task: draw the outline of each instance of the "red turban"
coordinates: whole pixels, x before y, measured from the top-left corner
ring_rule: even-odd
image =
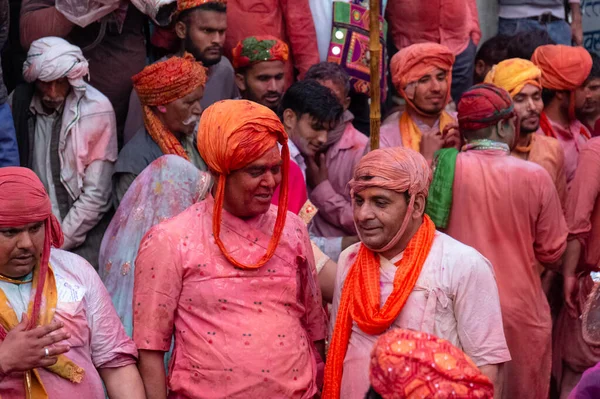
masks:
[[[215,240],[225,257],[235,266],[246,269],[253,269],[258,268],[268,262],[273,255],[278,245],[285,223],[287,211],[288,181],[288,174],[290,158],[287,142],[288,138],[286,131],[275,113],[269,109],[257,103],[245,100],[225,100],[216,103],[207,108],[203,113],[198,130],[197,145],[200,154],[210,169],[219,175],[215,199],[213,219],[213,232]],[[282,147],[281,153],[283,162],[278,212],[273,234],[266,253],[256,265],[244,265],[233,258],[227,251],[220,238],[221,220],[226,178],[231,173],[244,167],[258,159],[279,143]]]
[[[177,3],[177,13],[179,13],[186,10],[195,8],[208,3],[219,3],[225,5],[227,4],[227,0],[178,0]]]
[[[0,228],[18,227],[43,221],[45,222],[45,237],[43,251],[41,257],[39,280],[40,287],[44,286],[47,273],[51,246],[59,248],[63,245],[63,234],[59,223],[52,213],[50,198],[40,180],[34,172],[29,169],[20,167],[2,167],[0,171]],[[38,315],[42,297],[42,290],[37,290],[35,294],[33,315]],[[31,326],[35,325],[38,317],[34,317],[30,320]]]
[[[404,48],[395,54],[391,59],[390,68],[393,84],[402,97],[411,105],[413,109],[417,110],[412,102],[412,96],[407,96],[406,88],[412,83],[416,83],[421,78],[438,68],[447,72],[447,77],[448,89],[446,102],[450,102],[451,82],[451,73],[455,58],[454,54],[445,46],[435,43],[419,43]]]
[[[371,354],[370,373],[370,380],[372,388],[385,399],[414,398],[428,399],[441,398],[472,399],[470,398],[492,399],[494,391],[492,383],[477,367],[467,355],[447,341],[425,333],[399,329],[394,329],[386,333],[379,338]]]
[[[542,72],[542,86],[547,89],[563,91],[571,91],[576,89],[582,85],[588,77],[592,67],[592,58],[586,49],[582,47],[574,47],[563,45],[545,45],[537,48],[532,57],[532,61]]]
[[[232,51],[232,59],[233,67],[237,70],[260,62],[269,61],[280,61],[284,63],[288,61],[289,53],[288,45],[282,41],[272,36],[250,36],[239,42]]]
[[[473,131],[485,128],[493,125],[503,120],[506,120],[516,115],[513,102],[508,92],[496,86],[489,84],[481,84],[473,86],[469,91],[464,93],[457,106],[459,127],[461,131]]]

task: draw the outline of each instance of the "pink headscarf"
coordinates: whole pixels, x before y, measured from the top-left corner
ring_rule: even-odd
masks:
[[[400,239],[407,227],[414,205],[416,194],[422,194],[427,197],[432,175],[428,163],[420,153],[404,147],[391,147],[372,151],[362,158],[355,170],[353,178],[350,182],[351,194],[354,199],[354,194],[372,187],[376,187],[407,194],[411,196],[406,215],[400,228],[393,239],[382,249],[370,249],[376,252],[385,252],[394,246]],[[368,180],[363,179],[367,177],[372,177]]]

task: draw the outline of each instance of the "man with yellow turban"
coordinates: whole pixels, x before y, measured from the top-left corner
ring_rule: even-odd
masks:
[[[381,128],[380,148],[402,146],[420,152],[430,163],[436,151],[444,147],[454,147],[458,146],[457,136],[446,133],[446,128],[455,122],[455,118],[444,110],[451,100],[451,86],[452,68],[455,58],[452,52],[445,46],[434,43],[422,43],[412,45],[402,49],[391,58],[390,71],[394,86],[406,102],[406,108],[398,120],[392,119],[385,122]]]
[[[541,133],[547,136],[557,138],[563,148],[565,157],[565,169],[567,185],[574,177],[581,148],[590,137],[589,130],[576,118],[575,109],[583,106],[583,99],[580,105],[576,103],[575,91],[584,84],[592,68],[592,59],[589,53],[582,47],[573,47],[562,45],[546,45],[537,48],[532,57],[532,61],[542,72],[543,99],[545,107],[540,119]]]
[[[542,99],[541,70],[530,61],[516,58],[502,61],[494,66],[485,79],[485,83],[489,83],[506,90],[513,99],[514,109],[520,121],[519,139],[511,152],[513,156],[536,163],[548,171],[554,183],[564,208],[566,197],[566,182],[564,154],[562,147],[556,138],[546,136],[542,134],[535,134],[540,128],[540,117],[545,106]]]
[[[133,77],[134,87],[143,105],[144,129],[140,130],[126,145],[120,153],[113,178],[114,184],[115,201],[118,205],[133,181],[146,167],[156,159],[167,154],[177,155],[189,161],[201,170],[207,170],[205,164],[195,146],[194,132],[202,112],[200,101],[203,95],[206,81],[206,69],[187,52],[183,57],[175,56],[148,66],[141,72]]]
[[[303,220],[287,212],[289,153],[285,129],[274,112],[263,106],[246,100],[224,100],[204,110],[198,132],[198,148],[215,180],[211,195],[175,217],[152,228],[141,243],[136,263],[133,332],[134,340],[140,350],[140,370],[149,397],[166,399],[168,389],[170,397],[204,398],[209,392],[211,397],[243,398],[312,398],[318,391],[316,382],[318,351],[322,346],[326,333],[325,317],[310,240]],[[173,331],[175,336],[172,362],[170,367],[167,388],[163,359],[170,347]],[[281,184],[279,207],[271,205],[272,195]]]
[[[390,328],[404,328],[434,334],[449,341],[467,353],[478,367],[495,383],[499,383],[500,365],[510,359],[503,331],[498,293],[491,265],[480,253],[436,230],[432,221],[424,212],[431,176],[430,168],[424,157],[411,149],[396,147],[372,151],[359,162],[350,183],[353,200],[354,219],[361,242],[350,247],[341,254],[338,265],[330,328],[330,344],[326,366],[323,399],[363,399],[369,388],[369,371],[370,353],[378,337]]]
[[[517,134],[517,116],[509,92],[489,84],[475,85],[464,94],[458,105],[459,129],[466,143],[456,158],[453,179],[448,182],[452,188],[452,207],[446,232],[452,237],[480,251],[493,265],[499,292],[504,330],[512,359],[506,366],[502,398],[548,399],[550,384],[552,319],[540,279],[538,264],[554,271],[559,266],[566,248],[567,228],[558,195],[549,174],[539,165],[510,156],[510,148],[514,145]],[[436,165],[436,177],[443,169]]]

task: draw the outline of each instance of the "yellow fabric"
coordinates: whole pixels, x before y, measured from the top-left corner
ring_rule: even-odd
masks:
[[[522,59],[512,58],[501,62],[493,67],[486,77],[484,83],[492,84],[505,90],[513,97],[520,93],[524,86],[530,84],[542,89],[541,83],[542,71],[534,64],[530,61]]]
[[[53,319],[58,297],[55,278],[51,267],[49,267],[48,272],[42,293],[43,299],[39,317],[35,325],[38,326],[50,324]],[[59,355],[57,361],[54,365],[47,367],[48,370],[74,383],[81,383],[85,373],[84,370],[69,359],[64,355]],[[37,369],[33,369],[24,373],[24,381],[27,399],[47,399],[48,396]],[[0,324],[7,332],[19,324],[19,320],[3,290],[0,289]],[[39,266],[34,269],[32,287],[32,298],[38,283],[39,273]],[[0,275],[0,281],[5,281],[13,283],[22,284],[27,283],[27,281],[17,281]],[[28,308],[28,317],[32,318],[32,309],[33,301],[30,301]]]
[[[399,127],[403,145],[406,148],[410,148],[420,153],[420,146],[422,134],[418,127],[407,111],[405,111],[401,116],[399,122]],[[455,122],[455,119],[444,110],[441,114],[439,124],[440,132],[443,132],[445,127],[449,124]]]

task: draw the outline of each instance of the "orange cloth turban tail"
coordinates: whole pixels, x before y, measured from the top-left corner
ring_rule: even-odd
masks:
[[[406,89],[411,83],[415,83],[425,75],[430,73],[437,68],[447,71],[448,90],[446,100],[446,104],[450,102],[451,86],[451,73],[455,58],[454,54],[445,46],[435,43],[419,43],[404,48],[395,54],[392,58],[390,64],[390,69],[394,86],[407,103],[419,114],[423,114],[420,110],[416,108],[412,100],[407,94]]]
[[[283,126],[275,113],[262,105],[246,100],[225,100],[216,103],[206,109],[203,114],[199,125],[197,141],[198,150],[210,169],[219,175],[216,192],[213,216],[213,232],[215,240],[223,254],[231,263],[240,268],[247,269],[255,269],[261,267],[271,259],[279,243],[286,219],[288,195],[288,179],[290,156],[287,143],[288,137]],[[281,153],[283,163],[278,212],[273,234],[265,255],[254,265],[245,265],[234,259],[228,252],[220,238],[221,221],[225,187],[227,176],[234,171],[242,168],[259,158],[278,143],[282,146]]]
[[[465,399],[469,398],[492,399],[494,394],[493,384],[477,367],[467,355],[447,341],[425,333],[409,330],[395,329],[387,332],[379,338],[371,354],[370,371],[370,382],[374,390],[385,399],[406,398],[446,398]]]
[[[146,67],[132,78],[134,87],[143,106],[143,114],[145,126],[149,134],[164,154],[178,155],[189,161],[188,156],[178,139],[164,125],[155,114],[151,107],[168,104],[191,93],[200,87],[204,87],[207,79],[206,70],[200,62],[196,61],[191,54],[185,53],[183,57],[174,56],[164,61],[157,62]]]

